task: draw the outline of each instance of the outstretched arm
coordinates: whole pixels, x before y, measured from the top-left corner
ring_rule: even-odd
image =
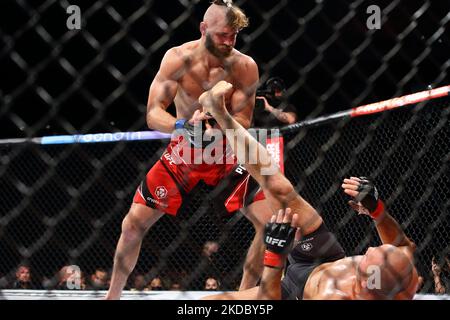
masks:
[[[409,257],[412,267],[414,264],[414,253],[416,246],[406,235],[398,223],[386,210],[383,202],[379,199],[378,192],[376,188],[371,181],[364,177],[352,177],[349,179],[345,179],[342,185],[344,192],[355,199],[349,202],[350,206],[361,214],[366,214],[370,216],[374,219],[377,230],[383,244],[390,244],[399,248],[405,255]],[[418,275],[417,271],[413,266],[411,279],[406,289],[394,296],[396,300],[409,300],[413,298],[417,290],[418,284]]]
[[[356,199],[349,202],[352,207],[361,214],[365,214],[369,215],[374,219],[378,233],[383,244],[391,244],[398,247],[406,247],[412,254],[415,249],[415,245],[406,235],[398,223],[387,211],[383,203],[378,197],[378,192],[372,182],[363,177],[359,178],[355,177],[351,177],[350,179],[344,179],[344,183],[341,185],[345,193]]]

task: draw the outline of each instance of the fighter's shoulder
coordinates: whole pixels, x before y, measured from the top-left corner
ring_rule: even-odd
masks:
[[[252,57],[241,52],[237,50],[234,50],[234,57],[236,62],[235,66],[241,68],[257,68],[257,64],[256,63]]]
[[[172,47],[171,49],[175,50],[179,55],[185,56],[189,56],[193,54],[196,49],[198,49],[199,45],[199,41],[197,40],[192,41],[186,42],[178,46]]]
[[[189,42],[182,44],[178,46],[171,47],[171,48],[167,50],[164,56],[164,60],[175,65],[184,65],[190,61],[192,57],[192,54],[195,48],[195,44],[193,40],[192,42]]]
[[[246,84],[252,84],[256,82],[259,77],[259,73],[257,65],[253,58],[238,51],[234,55],[234,63],[232,63],[233,67],[233,73],[240,83]]]

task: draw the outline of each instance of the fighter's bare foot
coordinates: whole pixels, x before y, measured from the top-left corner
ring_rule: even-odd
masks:
[[[212,115],[213,117],[226,112],[225,101],[225,95],[233,88],[232,84],[225,81],[219,81],[214,87],[209,90],[205,92],[199,97],[199,101],[202,106],[204,111],[208,114]]]

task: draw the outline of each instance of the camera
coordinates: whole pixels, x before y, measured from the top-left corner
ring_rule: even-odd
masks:
[[[263,99],[257,97],[265,97],[270,105],[276,107],[281,104],[282,100],[283,100],[282,95],[284,94],[285,88],[284,82],[281,78],[277,77],[272,77],[267,80],[264,85],[259,88],[256,92],[255,108],[264,108],[264,103]],[[275,94],[278,92],[281,93],[281,96]]]

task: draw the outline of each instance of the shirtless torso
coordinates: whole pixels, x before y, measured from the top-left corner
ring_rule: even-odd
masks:
[[[258,73],[256,64],[252,58],[234,49],[228,57],[220,59],[212,57],[205,49],[199,39],[168,50],[162,61],[160,69],[152,85],[149,98],[149,105],[155,105],[155,101],[161,102],[166,107],[173,101],[175,105],[177,118],[191,119],[196,110],[202,110],[197,98],[221,80],[225,80],[233,84],[234,89],[225,96],[226,105],[230,113],[245,127],[249,127],[253,111],[255,90],[258,82]],[[153,128],[161,131],[161,127],[157,126]],[[173,130],[173,126],[168,130],[162,130],[168,132]]]
[[[303,299],[308,300],[312,299],[317,300],[350,300],[367,299],[367,297],[361,298],[358,293],[357,282],[357,267],[365,255],[360,255],[343,258],[333,262],[322,264],[313,270],[305,285]],[[394,299],[398,300],[411,299],[415,294],[418,281],[418,275],[416,270],[414,270],[414,275],[407,290],[397,294]]]

